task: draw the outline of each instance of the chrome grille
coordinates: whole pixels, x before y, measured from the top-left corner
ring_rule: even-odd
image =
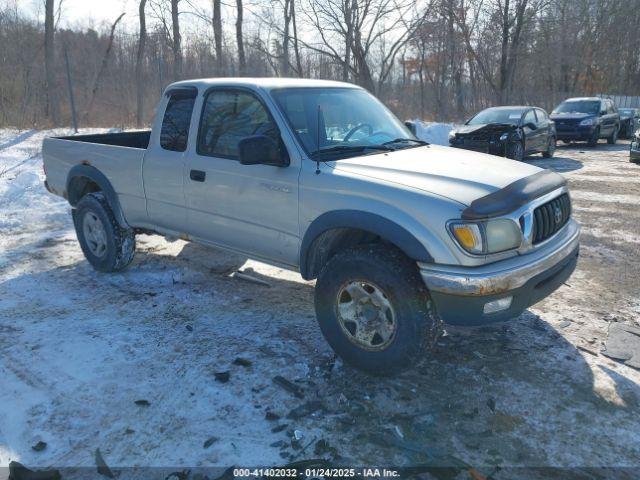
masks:
[[[558,197],[538,207],[534,210],[532,230],[532,242],[534,245],[542,242],[549,238],[559,231],[567,222],[571,215],[571,205],[569,195],[564,193]]]

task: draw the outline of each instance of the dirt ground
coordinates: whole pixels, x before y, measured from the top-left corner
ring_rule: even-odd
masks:
[[[640,325],[640,166],[628,162],[628,142],[588,149],[585,145],[560,146],[554,159],[531,158],[526,161],[560,172],[569,179],[575,215],[583,227],[580,263],[572,278],[553,295],[510,322],[474,329],[448,328],[432,356],[415,369],[390,379],[367,376],[337,362],[314,321],[313,282],[305,282],[296,274],[197,245],[139,235],[137,256],[127,271],[114,275],[97,274],[84,260],[73,232],[67,204],[43,191],[40,149],[41,138],[53,132],[4,132],[0,136],[0,436],[0,468],[14,459],[30,467],[96,467],[95,449],[112,469],[151,466],[180,471],[184,467],[263,466],[317,458],[358,466],[422,467],[421,478],[623,478],[625,470],[603,473],[598,467],[640,467],[640,372],[601,354],[610,323],[619,322]],[[251,283],[232,276],[238,268],[269,284]],[[279,375],[296,385],[292,392],[272,380]],[[42,452],[31,449],[39,440],[48,444]],[[566,469],[547,472],[540,467]]]

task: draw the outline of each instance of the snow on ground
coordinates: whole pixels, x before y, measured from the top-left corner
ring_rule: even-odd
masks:
[[[111,468],[139,466],[167,467],[258,466],[321,457],[357,465],[469,464],[491,478],[525,478],[526,472],[508,467],[559,467],[638,466],[640,457],[640,372],[599,354],[610,322],[640,323],[640,300],[638,296],[640,219],[640,166],[628,163],[628,144],[587,149],[583,146],[560,147],[554,159],[531,158],[526,161],[566,174],[572,189],[576,216],[583,226],[582,256],[574,276],[558,292],[510,322],[477,329],[449,328],[431,357],[416,369],[393,378],[372,378],[337,363],[318,330],[313,311],[313,282],[304,282],[297,274],[182,241],[168,242],[157,236],[139,235],[136,259],[125,272],[110,275],[94,272],[83,258],[75,238],[66,201],[48,194],[42,186],[41,143],[44,136],[68,132],[0,130],[0,445],[0,468],[15,459],[31,467],[94,467],[97,447]],[[436,143],[446,143],[446,126],[426,126],[420,136]],[[304,392],[304,398],[295,397],[272,381],[277,374],[287,378]],[[236,269],[253,269],[252,275],[269,283],[268,287],[231,277]],[[311,401],[320,402],[320,411],[305,413],[294,409]],[[216,381],[216,373],[230,372],[227,383]],[[251,361],[250,367],[233,364],[237,356]],[[41,440],[48,444],[42,452],[30,448]],[[291,441],[296,429],[303,435],[299,445]],[[281,417],[273,421],[266,418],[267,410]]]
[[[448,146],[449,144],[448,138],[449,132],[457,126],[454,124],[450,124],[431,122],[425,122],[418,120],[413,120],[417,128],[416,136],[420,139],[428,142],[434,144]]]

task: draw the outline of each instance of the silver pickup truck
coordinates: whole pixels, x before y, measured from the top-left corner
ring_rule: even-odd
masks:
[[[563,176],[526,164],[488,155],[423,143],[373,96],[357,86],[337,82],[284,79],[205,79],[174,83],[168,87],[159,104],[152,131],[47,138],[42,146],[47,190],[69,200],[78,240],[86,258],[97,271],[110,272],[125,268],[134,257],[136,233],[150,231],[235,251],[259,260],[299,271],[303,279],[316,279],[315,306],[321,331],[336,353],[351,365],[376,373],[394,373],[424,357],[441,330],[441,324],[476,325],[513,318],[558,288],[575,270],[579,248],[579,225],[572,219],[569,192]]]

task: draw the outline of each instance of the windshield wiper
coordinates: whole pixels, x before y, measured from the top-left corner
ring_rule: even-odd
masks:
[[[393,140],[392,140],[382,143],[383,147],[384,146],[396,143],[404,143],[409,142],[416,143],[416,144],[424,146],[425,145],[429,145],[429,143],[425,141],[411,138],[397,138]]]
[[[341,145],[319,149],[313,152],[309,155],[314,158],[326,153],[339,153],[362,152],[368,149],[384,151],[393,151],[394,149],[388,146],[384,145],[361,145],[357,146]]]

